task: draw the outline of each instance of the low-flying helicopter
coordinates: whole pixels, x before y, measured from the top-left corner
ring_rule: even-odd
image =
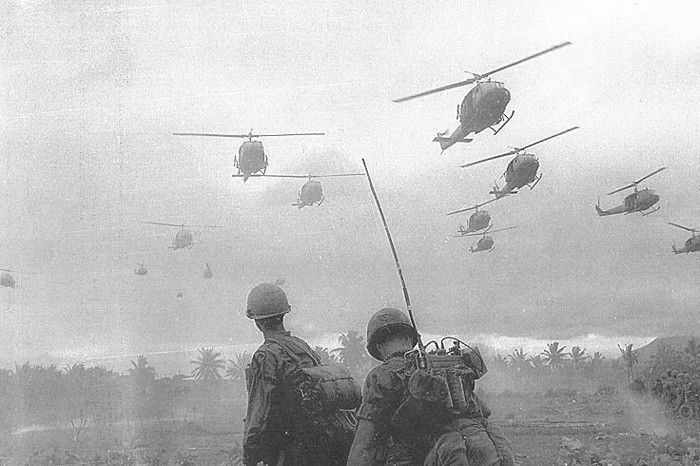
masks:
[[[10,288],[15,288],[16,283],[14,277],[10,274],[15,272],[8,269],[0,269],[3,273],[0,276],[0,286]]]
[[[320,206],[325,198],[324,197],[321,183],[316,178],[344,177],[355,176],[364,176],[364,173],[346,173],[342,174],[316,175],[291,175],[275,174],[263,175],[266,177],[289,178],[309,179],[301,188],[298,198],[292,205],[297,207],[300,209],[306,206]],[[252,175],[255,176],[264,176],[262,175]]]
[[[135,271],[135,274],[139,276],[143,276],[147,275],[148,272],[144,265],[145,264],[139,263],[135,264],[139,266]]]
[[[448,213],[447,216],[471,210],[476,210],[470,217],[468,221],[468,225],[466,229],[460,224],[458,231],[460,236],[463,236],[467,234],[482,230],[488,231],[492,227],[490,214],[487,211],[479,210],[479,208],[498,199],[492,199],[485,202],[469,207]]]
[[[675,223],[669,222],[670,225],[680,228],[687,231],[690,231],[692,234],[691,238],[687,239],[683,247],[679,249],[676,248],[675,243],[672,246],[672,250],[674,254],[688,253],[691,252],[700,251],[700,230],[693,228],[686,227]]]
[[[241,144],[238,156],[234,158],[234,164],[238,171],[238,173],[232,177],[242,177],[244,182],[252,175],[258,173],[265,175],[268,164],[268,159],[263,146],[262,142],[253,138],[270,137],[307,136],[320,136],[326,134],[321,132],[293,133],[261,134],[253,134],[252,130],[247,134],[225,134],[203,133],[171,133],[177,136],[202,136],[209,137],[240,138],[249,139]]]
[[[663,167],[633,182],[628,185],[608,193],[608,196],[630,188],[634,187],[634,192],[626,196],[622,205],[606,210],[601,209],[599,200],[595,207],[596,211],[599,216],[606,216],[624,213],[625,214],[639,212],[644,216],[655,212],[659,210],[661,206],[653,207],[661,199],[654,191],[648,188],[638,190],[637,185],[646,179],[664,170],[667,167]]]
[[[473,78],[394,100],[397,103],[467,85],[476,84],[466,95],[461,104],[457,106],[457,119],[461,123],[450,136],[446,137],[448,130],[444,132],[439,132],[433,141],[439,143],[443,151],[458,142],[470,142],[474,139],[468,138],[471,133],[477,134],[488,127],[496,134],[509,122],[515,112],[511,112],[509,116],[505,115],[505,109],[510,100],[510,93],[501,82],[492,81],[486,78],[495,73],[571,44],[571,42],[564,42],[509,64],[481,74],[471,73]],[[498,129],[493,128],[503,121],[503,123]]]
[[[193,227],[193,225],[167,223],[159,222],[145,221],[141,223],[177,227],[182,228],[177,233],[173,240],[173,245],[168,248],[174,250],[175,250],[193,247],[194,243],[193,233],[184,227]],[[213,225],[198,225],[197,228],[221,228],[221,226]]]
[[[494,243],[495,243],[492,237],[486,234],[488,232],[486,231],[480,233],[466,234],[455,236],[458,237],[477,236],[481,236],[477,242],[469,249],[472,253],[476,252],[485,251],[491,251],[495,248]],[[488,233],[494,233],[513,229],[516,227],[508,227],[502,229],[492,230]]]
[[[517,189],[527,186],[532,189],[540,182],[542,175],[537,174],[539,167],[539,162],[535,155],[530,153],[525,152],[526,149],[579,128],[575,126],[520,148],[515,148],[508,152],[466,164],[460,166],[463,168],[473,166],[481,163],[512,155],[517,154],[515,158],[511,160],[502,176],[506,183],[502,189],[496,184],[490,194],[494,194],[497,200],[507,195],[517,193]],[[457,213],[472,208],[468,208],[452,212]]]
[[[205,270],[203,275],[204,279],[210,279],[213,277],[213,273],[210,266],[208,262],[206,262],[206,265]]]

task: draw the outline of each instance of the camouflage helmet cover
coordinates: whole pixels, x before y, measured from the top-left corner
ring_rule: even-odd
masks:
[[[286,294],[279,285],[269,283],[261,283],[252,289],[247,298],[246,317],[253,319],[263,319],[288,313],[291,309]]]
[[[410,338],[414,347],[418,342],[418,336],[417,332],[406,315],[400,310],[393,308],[383,308],[375,313],[370,319],[367,326],[367,350],[370,355],[379,360],[381,360],[380,354],[378,350],[378,344],[381,343],[381,338],[387,329],[403,329]]]

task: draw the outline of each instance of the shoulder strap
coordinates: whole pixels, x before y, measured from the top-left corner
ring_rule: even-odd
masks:
[[[320,358],[315,353],[307,344],[300,344],[294,340],[285,336],[281,336],[271,335],[266,338],[266,340],[276,344],[299,365],[301,361],[298,355],[293,351],[293,347],[299,350],[310,357],[315,365],[320,365]]]

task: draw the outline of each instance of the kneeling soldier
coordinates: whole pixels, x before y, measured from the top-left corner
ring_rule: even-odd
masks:
[[[362,402],[357,415],[359,422],[347,465],[388,465],[513,465],[514,459],[510,445],[500,430],[486,420],[490,413],[473,392],[473,379],[478,377],[470,367],[460,364],[441,372],[450,376],[443,378],[435,371],[419,370],[404,356],[418,344],[418,334],[406,315],[397,309],[385,308],[375,313],[367,325],[367,350],[375,358],[384,362],[372,370],[365,381]],[[459,401],[459,408],[450,400],[451,396]],[[449,393],[458,387],[460,393]]]

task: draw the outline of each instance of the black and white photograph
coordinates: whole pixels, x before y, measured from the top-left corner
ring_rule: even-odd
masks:
[[[66,465],[425,466],[595,465],[606,466],[700,465],[700,6],[694,1],[395,1],[1,0],[0,11],[0,466]]]

